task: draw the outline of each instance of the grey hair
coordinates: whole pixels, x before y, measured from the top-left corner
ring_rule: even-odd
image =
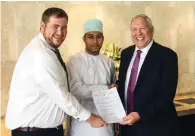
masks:
[[[153,25],[151,20],[147,15],[143,14],[138,14],[140,15],[136,15],[136,16],[132,18],[131,22],[131,24],[133,20],[137,18],[144,18],[145,19],[147,24],[149,28],[153,29]]]

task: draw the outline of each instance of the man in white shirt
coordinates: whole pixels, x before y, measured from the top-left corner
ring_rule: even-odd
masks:
[[[69,91],[69,84],[67,78],[67,74],[66,67],[63,61],[59,52],[58,48],[66,38],[67,30],[68,16],[65,11],[59,8],[47,8],[42,15],[42,20],[40,26],[40,33],[32,39],[32,41],[26,46],[24,50],[21,54],[19,58],[15,67],[10,87],[9,98],[6,116],[6,127],[12,130],[12,136],[63,136],[63,129],[62,125],[61,125],[68,115],[72,116],[80,121],[85,121],[93,127],[101,127],[107,125],[102,118],[90,112],[80,105],[73,95]]]
[[[97,91],[107,89],[113,87],[113,83],[115,82],[115,69],[114,64],[112,60],[100,54],[100,50],[102,46],[104,40],[103,31],[103,26],[101,21],[96,19],[90,19],[85,22],[84,27],[84,33],[83,40],[85,44],[85,51],[77,54],[71,58],[68,64],[69,74],[70,79],[69,84],[70,82],[70,88],[71,92],[84,107],[88,110],[97,115],[99,114],[94,104],[92,96],[92,91]],[[70,136],[114,136],[113,128],[112,124],[99,128],[94,128],[89,125],[86,121],[79,121],[75,119],[72,119],[70,132],[69,133]]]

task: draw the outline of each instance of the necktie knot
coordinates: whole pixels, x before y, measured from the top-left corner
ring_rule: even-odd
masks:
[[[59,49],[55,48],[57,49],[50,49],[56,54],[60,54]]]
[[[59,54],[59,48],[58,50],[56,47],[55,52],[58,52]]]
[[[139,55],[143,52],[141,50],[137,50],[137,55]]]
[[[64,67],[65,64],[63,60],[59,51],[59,49],[55,48],[57,49],[51,49],[55,54],[57,57],[62,66]]]

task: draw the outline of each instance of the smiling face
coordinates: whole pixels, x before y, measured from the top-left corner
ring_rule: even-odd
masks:
[[[94,55],[98,55],[100,52],[100,50],[102,46],[104,39],[103,33],[98,31],[93,31],[86,33],[84,37],[83,36],[84,43],[85,41],[86,50],[89,54]]]
[[[67,24],[68,22],[66,18],[64,17],[58,18],[54,16],[51,16],[49,19],[49,21],[47,23],[41,22],[41,31],[45,39],[49,45],[55,48],[58,48],[62,43],[65,39],[67,34]]]
[[[131,22],[130,28],[131,30],[131,34],[132,40],[139,49],[141,49],[147,46],[153,38],[153,30],[154,32],[153,26],[148,23],[146,19],[147,18],[141,17],[140,17],[133,19]]]

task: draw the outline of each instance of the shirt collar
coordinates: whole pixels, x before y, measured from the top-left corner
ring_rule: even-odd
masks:
[[[92,55],[90,54],[86,51],[85,50],[86,55],[90,58],[94,58],[94,59],[98,57],[100,54],[96,55]]]
[[[42,33],[39,33],[38,36],[43,42],[45,46],[46,44],[46,47],[50,48],[52,50],[56,50],[56,49],[50,46],[45,39]]]
[[[153,43],[153,40],[151,40],[151,42],[144,48],[140,49],[136,47],[135,49],[135,53],[137,50],[141,50],[144,54],[147,54]]]

